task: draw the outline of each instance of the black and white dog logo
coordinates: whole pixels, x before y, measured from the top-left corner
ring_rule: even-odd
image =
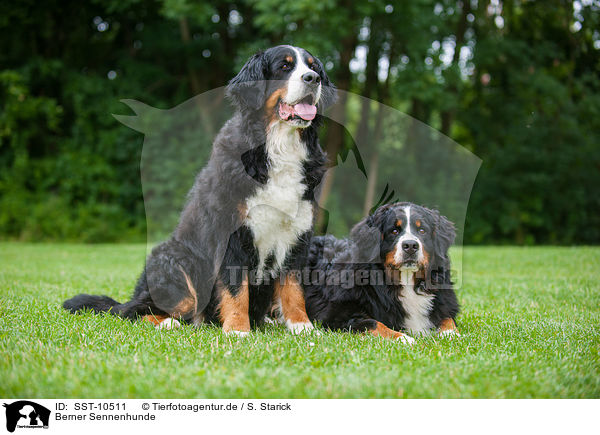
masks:
[[[6,427],[9,432],[14,432],[16,428],[48,428],[50,415],[51,411],[43,406],[31,401],[21,400],[23,401],[17,401],[10,404],[2,404],[6,409]]]

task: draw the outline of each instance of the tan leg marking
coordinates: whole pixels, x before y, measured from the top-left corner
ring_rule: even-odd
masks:
[[[451,318],[445,318],[447,319],[443,319],[440,325],[439,330],[440,334],[445,335],[455,335],[460,336],[458,329],[453,319]]]
[[[156,326],[166,319],[170,317],[166,315],[158,315],[150,314],[152,315],[147,315],[143,317],[143,321],[148,321]]]
[[[303,323],[310,322],[306,312],[304,296],[302,289],[294,276],[287,275],[283,284],[278,280],[275,284],[275,300],[279,303],[284,319],[294,323]]]
[[[391,329],[384,325],[383,323],[377,322],[375,329],[367,331],[372,335],[380,337],[399,340],[404,343],[411,344],[415,341],[412,337],[397,331]]]
[[[405,335],[401,333],[393,330],[384,325],[383,323],[377,322],[375,329],[367,331],[371,334],[375,336],[386,338],[390,338],[394,339],[403,335]]]
[[[197,294],[195,289],[188,274],[185,272],[181,266],[178,266],[182,273],[186,282],[186,285],[189,295],[183,298],[173,309],[172,313],[173,317],[183,317],[191,312],[195,314],[197,307]]]
[[[246,276],[243,280],[237,295],[233,296],[224,286],[221,282],[217,284],[220,292],[220,302],[218,306],[219,313],[219,317],[222,323],[222,328],[225,333],[245,332],[250,332],[249,307],[249,295],[248,280]]]
[[[181,325],[179,321],[175,319],[170,316],[164,315],[156,315],[150,314],[152,315],[147,315],[143,317],[143,320],[154,324],[156,329],[165,329],[169,330],[174,329],[181,327]]]
[[[279,305],[283,319],[288,329],[294,334],[298,334],[304,332],[312,331],[314,328],[307,315],[303,291],[295,276],[290,274],[285,277],[283,285],[279,279],[275,283],[275,290],[274,294],[275,304]]]

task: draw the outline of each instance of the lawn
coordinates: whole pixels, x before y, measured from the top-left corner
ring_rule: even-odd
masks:
[[[85,245],[1,243],[0,248],[0,397],[56,398],[60,397],[113,398],[197,398],[599,398],[600,390],[600,248],[512,247],[470,247],[465,249],[463,282],[458,294],[463,310],[457,321],[463,336],[459,339],[421,338],[411,346],[369,336],[326,332],[321,336],[290,336],[283,327],[267,326],[243,340],[225,337],[217,327],[207,326],[197,330],[189,325],[174,331],[158,331],[145,322],[131,323],[109,315],[69,315],[59,306],[63,300],[81,292],[107,294],[119,300],[128,299],[144,260],[145,245]]]

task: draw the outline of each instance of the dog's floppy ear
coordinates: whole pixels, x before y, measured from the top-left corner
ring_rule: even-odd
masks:
[[[449,248],[454,242],[456,234],[454,224],[436,210],[431,210],[433,217],[434,223],[433,238],[434,248],[437,265],[446,268],[448,267],[450,262],[448,254]]]
[[[247,107],[256,110],[260,109],[264,103],[265,99],[266,83],[266,75],[267,63],[264,52],[258,52],[251,57],[242,68],[238,74],[230,81],[226,89],[226,95],[239,107]]]
[[[357,247],[356,258],[358,263],[377,263],[380,259],[380,246],[382,237],[383,226],[385,215],[380,209],[373,214],[363,219],[352,228],[350,237]]]
[[[337,98],[337,90],[334,84],[330,80],[321,62],[317,60],[319,64],[320,68],[321,82],[322,85],[321,90],[321,94],[318,105],[319,112],[322,113],[326,109],[336,102]]]
[[[449,252],[450,247],[454,242],[456,234],[454,224],[436,210],[429,210],[432,216],[434,225],[432,234],[433,238],[433,257],[429,264],[427,272],[429,284],[432,288],[436,288],[439,290],[452,287]]]

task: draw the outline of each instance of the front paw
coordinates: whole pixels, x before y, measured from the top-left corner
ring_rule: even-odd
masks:
[[[156,329],[163,329],[168,330],[177,329],[181,327],[181,325],[179,321],[170,317],[165,319],[155,326]]]
[[[227,331],[226,334],[228,336],[235,336],[240,338],[244,338],[250,335],[250,332],[248,331],[243,331],[233,330],[229,330],[231,331]]]
[[[318,336],[322,334],[317,330],[315,329],[311,322],[294,322],[286,321],[286,325],[292,334],[297,335],[305,333],[312,333]]]
[[[406,344],[410,345],[414,344],[416,340],[413,338],[405,334],[400,334],[397,338],[396,336],[396,340],[402,343],[402,344]]]

